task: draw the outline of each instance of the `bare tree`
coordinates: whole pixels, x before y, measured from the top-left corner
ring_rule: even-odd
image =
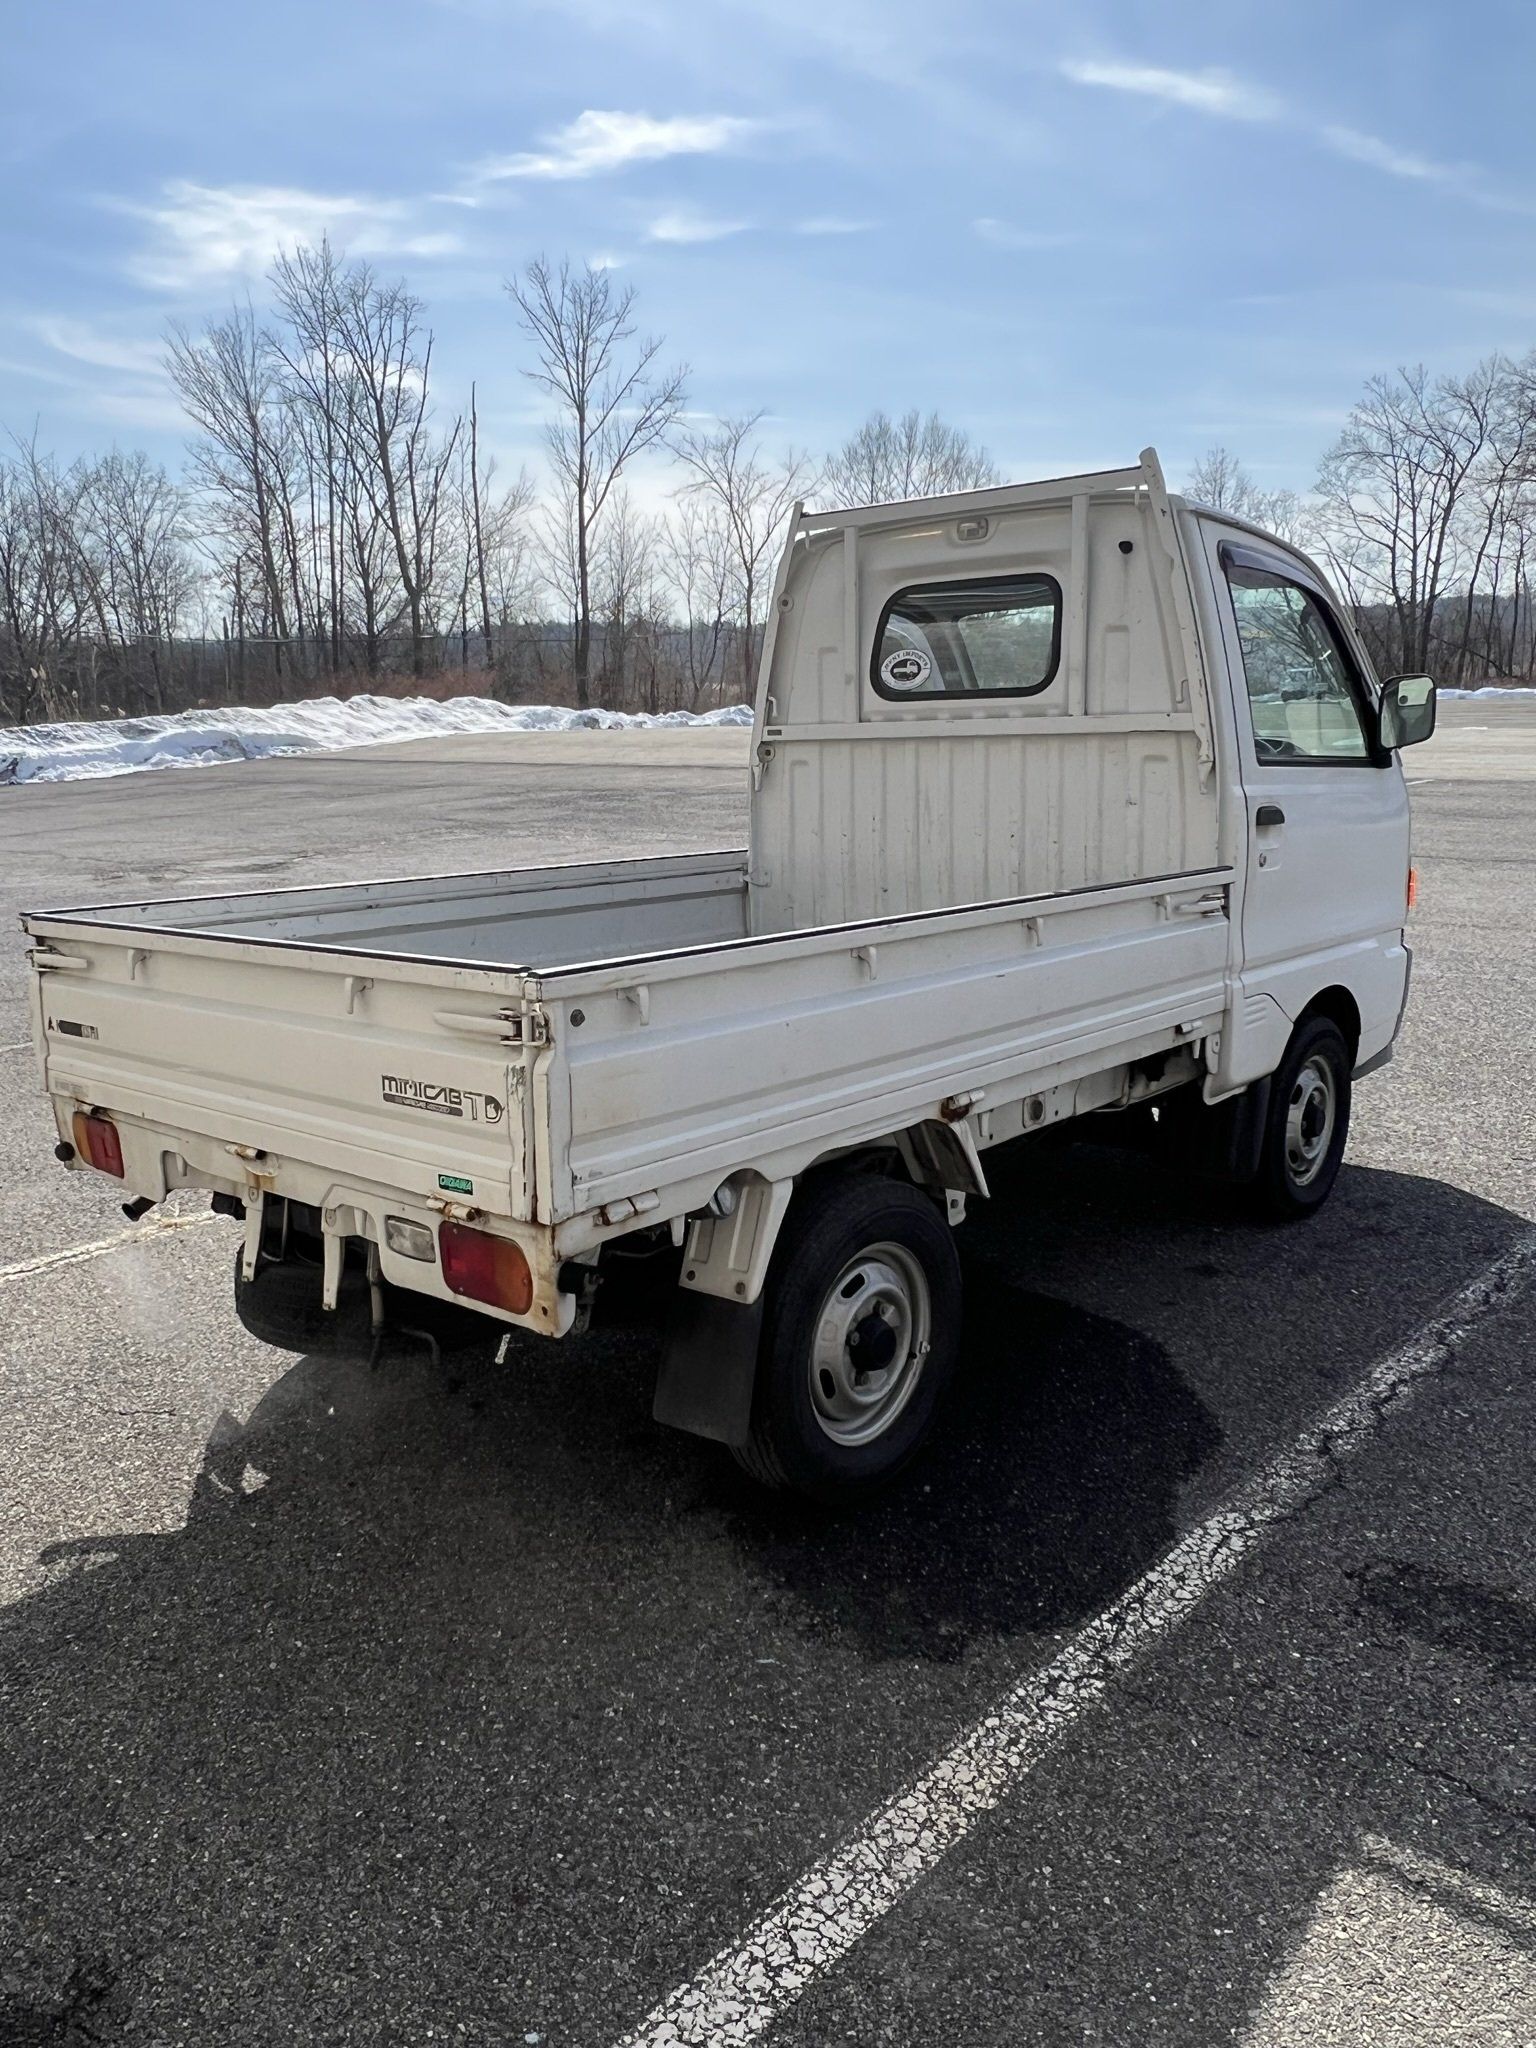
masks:
[[[616,487],[629,463],[665,436],[682,411],[686,370],[660,367],[661,339],[635,337],[633,288],[616,286],[612,272],[587,265],[577,272],[564,260],[556,270],[541,256],[507,286],[537,351],[537,365],[525,373],[554,401],[555,414],[547,429],[547,443],[559,493],[551,552],[556,575],[571,599],[574,631],[573,666],[578,704],[590,704],[594,551]]]
[[[461,501],[465,511],[466,549],[488,664],[499,671],[498,632],[527,607],[531,594],[528,515],[534,499],[534,484],[524,469],[504,490],[496,487],[494,459],[483,460],[480,454],[477,397],[472,384],[468,444],[461,472]]]
[[[655,643],[663,608],[658,589],[658,522],[640,511],[622,489],[613,495],[592,565],[594,619],[600,630],[598,673],[601,699],[617,705],[634,690],[645,709],[660,709],[656,696],[660,678]]]
[[[1189,497],[1213,510],[1245,516],[1258,491],[1249,474],[1234,454],[1223,445],[1210,447],[1191,471],[1186,490]]]
[[[734,535],[719,499],[711,494],[685,490],[663,528],[659,542],[665,557],[667,581],[681,605],[679,679],[685,707],[695,711],[724,675],[727,663],[727,636],[736,602],[737,576]]]
[[[837,506],[893,501],[997,485],[1001,477],[988,452],[962,429],[945,423],[936,411],[923,416],[914,408],[896,421],[879,409],[825,461],[820,491]]]
[[[293,477],[297,452],[281,348],[248,304],[209,324],[197,339],[181,326],[171,328],[166,366],[199,436],[190,452],[190,479],[205,494],[214,524],[234,554],[249,564],[271,634],[285,643],[299,609],[299,543],[293,515]]]
[[[814,488],[817,474],[809,458],[789,449],[775,462],[764,455],[756,431],[764,415],[760,412],[721,419],[713,427],[684,434],[674,443],[677,454],[690,473],[683,494],[709,500],[718,510],[727,541],[737,629],[740,684],[743,698],[751,697],[758,635],[761,591],[766,581],[771,552],[792,506]]]
[[[182,533],[183,496],[166,472],[143,455],[118,453],[61,467],[30,443],[17,443],[13,457],[0,463],[0,715],[18,722],[102,709],[102,692],[110,688],[120,708],[160,710],[171,686],[176,637],[192,604],[196,578]]]
[[[1529,363],[1517,366],[1496,358],[1465,378],[1448,384],[1454,402],[1485,432],[1482,449],[1470,471],[1457,518],[1457,581],[1463,585],[1459,601],[1460,627],[1436,658],[1458,680],[1477,668],[1484,675],[1506,673],[1517,664],[1531,530],[1536,514],[1536,388]]]
[[[120,664],[155,711],[164,710],[174,636],[191,600],[195,580],[183,542],[184,497],[179,487],[144,454],[115,452],[79,469],[77,551],[91,608],[105,642],[133,658]]]
[[[1297,494],[1290,490],[1266,490],[1259,486],[1233,453],[1220,445],[1208,450],[1191,472],[1185,495],[1200,504],[1251,522],[1285,539],[1299,542],[1303,538],[1304,516]]]
[[[1440,607],[1458,566],[1468,497],[1488,447],[1503,365],[1495,358],[1464,380],[1432,379],[1422,367],[1372,379],[1322,466],[1317,487],[1324,546],[1384,667],[1410,670],[1428,668],[1438,632]]]
[[[479,449],[477,392],[472,382],[470,400],[468,461],[466,473],[468,508],[466,559],[472,567],[475,590],[478,597],[481,623],[488,666],[494,666],[495,658],[486,553],[485,510]]]
[[[0,465],[0,601],[4,609],[3,696],[6,717],[16,723],[68,714],[70,693],[68,663],[89,626],[76,524],[80,483],[79,473],[62,471],[51,458],[40,455],[34,442],[17,443],[13,458]]]
[[[422,304],[402,282],[382,283],[364,261],[337,261],[325,245],[279,257],[272,272],[273,291],[301,346],[285,355],[291,371],[315,398],[314,352],[336,369],[328,380],[326,404],[333,412],[340,392],[339,436],[364,492],[388,536],[409,630],[412,674],[424,674],[439,521],[462,422],[454,421],[445,437],[435,438],[430,429],[430,383],[433,335],[424,323]]]

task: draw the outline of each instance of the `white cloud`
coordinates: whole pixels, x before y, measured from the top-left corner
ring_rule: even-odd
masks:
[[[140,376],[158,377],[162,374],[163,343],[157,340],[132,340],[103,333],[82,320],[40,315],[29,323],[33,330],[48,347],[73,360],[93,366]]]
[[[456,235],[424,229],[415,203],[360,195],[326,194],[278,186],[211,187],[179,179],[166,184],[158,205],[128,204],[124,209],[151,224],[156,239],[133,258],[129,267],[141,281],[156,288],[179,290],[238,274],[263,271],[279,250],[315,243],[328,234],[346,252],[357,256],[426,257],[454,253],[463,246]]]
[[[1395,178],[1433,186],[1473,204],[1496,212],[1529,214],[1536,210],[1529,199],[1496,190],[1475,165],[1446,163],[1405,150],[1369,133],[1341,125],[1323,125],[1315,131],[1318,140],[1334,153]]]
[[[1212,116],[1239,121],[1285,123],[1309,135],[1315,144],[1338,156],[1396,178],[1437,186],[1476,204],[1496,210],[1526,212],[1533,210],[1527,201],[1493,191],[1475,166],[1447,164],[1399,147],[1375,135],[1347,125],[1320,122],[1297,112],[1273,93],[1216,70],[1192,72],[1122,61],[1070,61],[1060,64],[1062,74],[1076,83],[1144,96]]]
[[[185,424],[165,373],[160,341],[121,334],[110,323],[99,325],[74,317],[41,313],[13,315],[9,324],[35,338],[49,352],[46,360],[0,360],[0,371],[39,381],[58,395],[50,402],[69,415],[142,430],[173,430]]]
[[[715,241],[743,232],[749,224],[740,220],[709,216],[688,208],[676,208],[659,215],[649,223],[646,229],[646,238],[653,242],[676,244],[691,244]]]
[[[1222,70],[1210,69],[1194,72],[1128,62],[1067,61],[1060,66],[1064,75],[1076,83],[1152,98],[1174,105],[1223,118],[1250,121],[1268,121],[1278,118],[1283,110],[1280,102],[1267,92],[1248,85]]]
[[[481,182],[516,178],[575,179],[683,155],[712,154],[733,148],[761,128],[757,121],[724,115],[657,118],[641,113],[586,110],[568,125],[546,137],[543,150],[485,160],[472,174]]]
[[[1431,156],[1423,156],[1353,127],[1320,127],[1316,138],[1337,156],[1347,156],[1353,164],[1363,164],[1392,178],[1407,178],[1411,184],[1436,184],[1443,191],[1495,213],[1532,213],[1536,207],[1515,193],[1499,193],[1475,164],[1443,164]]]
[[[0,373],[37,380],[59,395],[49,403],[67,415],[128,426],[137,431],[173,431],[185,427],[185,419],[162,374],[151,382],[142,363],[133,364],[134,381],[125,385],[102,377],[98,372],[128,368],[127,362],[106,361],[105,349],[99,357],[63,350],[88,367],[83,371],[72,371],[24,360],[0,358]],[[26,323],[41,334],[47,322],[38,321]]]
[[[75,388],[77,379],[61,371],[32,362],[8,357],[0,357],[0,373],[22,376],[52,385]]]
[[[1468,175],[1466,168],[1443,164],[1399,149],[1368,133],[1344,126],[1325,126],[1320,132],[1322,140],[1339,154],[1399,178],[1436,183],[1461,184]]]

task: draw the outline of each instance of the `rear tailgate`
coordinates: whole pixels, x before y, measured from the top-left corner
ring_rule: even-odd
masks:
[[[109,1110],[122,1130],[129,1185],[156,1198],[181,1177],[203,1181],[218,1162],[238,1182],[247,1148],[263,1153],[270,1186],[284,1192],[284,1162],[335,1174],[338,1183],[395,1189],[430,1202],[453,1197],[498,1216],[534,1220],[534,1170],[528,1077],[542,1031],[519,971],[95,923],[87,916],[44,913],[22,920],[33,940],[34,1013],[46,1078],[65,1137],[76,1106]],[[198,1169],[182,1176],[174,1163],[177,1150]]]

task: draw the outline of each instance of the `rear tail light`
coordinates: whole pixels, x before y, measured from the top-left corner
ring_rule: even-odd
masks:
[[[440,1226],[439,1239],[443,1277],[450,1290],[458,1296],[484,1302],[515,1314],[526,1314],[533,1300],[533,1278],[526,1255],[517,1244],[458,1223],[445,1222]]]
[[[1418,896],[1418,872],[1416,866],[1409,866],[1407,879],[1406,900],[1407,908],[1411,911],[1416,907]]]
[[[92,1167],[118,1178],[124,1178],[124,1166],[119,1133],[114,1124],[107,1118],[78,1111],[73,1115],[72,1124],[76,1150]]]

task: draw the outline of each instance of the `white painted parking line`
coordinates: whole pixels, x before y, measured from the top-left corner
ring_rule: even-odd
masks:
[[[109,1237],[43,1254],[0,1268],[0,1286],[33,1277],[51,1270],[94,1259],[135,1244],[153,1240],[168,1234],[207,1226],[223,1219],[212,1211],[201,1211],[189,1216],[169,1216],[148,1221],[115,1233]]]
[[[794,1884],[751,1929],[659,2004],[622,2042],[626,2048],[729,2048],[760,2037],[817,1978],[834,1966],[1023,1780],[1126,1669],[1176,1627],[1280,1525],[1326,1488],[1339,1466],[1359,1453],[1482,1321],[1527,1288],[1536,1272],[1536,1231],[1522,1236],[1407,1343],[1380,1361],[1349,1393],[1241,1486],[1041,1670],[1024,1679],[920,1778]]]
[[[0,1045],[0,1055],[17,1054],[33,1050],[32,1041],[28,1040]]]

